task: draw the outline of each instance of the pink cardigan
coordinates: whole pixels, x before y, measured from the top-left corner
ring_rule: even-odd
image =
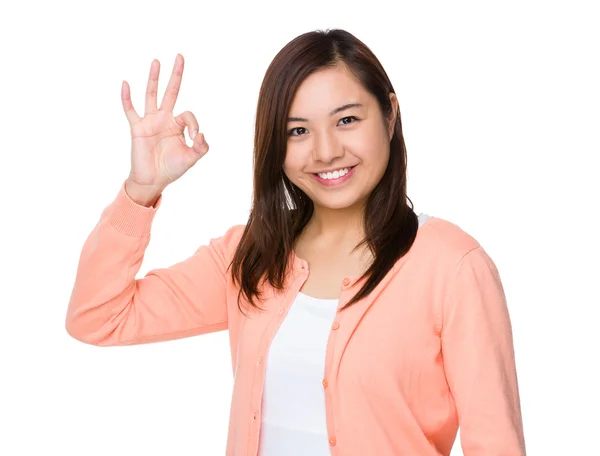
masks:
[[[460,424],[462,448],[465,456],[519,456],[526,455],[510,318],[498,269],[479,243],[471,236],[449,221],[432,216],[420,229],[410,252],[398,261],[370,296],[336,315],[328,341],[322,386],[325,390],[328,435],[332,456],[368,455],[449,456]],[[257,456],[266,357],[273,337],[309,273],[309,263],[293,254],[289,258],[291,270],[284,293],[266,289],[265,313],[249,309],[250,319],[239,312],[236,301],[238,291],[226,270],[245,225],[233,225],[225,234],[199,247],[192,256],[172,266],[149,271],[143,278],[135,279],[150,239],[151,223],[163,197],[150,209],[136,204],[126,194],[123,183],[114,201],[103,210],[99,221],[83,246],[66,318],[66,331],[78,341],[99,346],[142,344],[184,338],[228,329],[234,378],[226,455],[231,456]],[[349,276],[340,285],[340,307],[359,289],[358,277]]]

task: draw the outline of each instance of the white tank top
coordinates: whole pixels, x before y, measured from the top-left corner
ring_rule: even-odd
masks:
[[[315,298],[299,292],[273,339],[268,353],[262,403],[262,415],[258,456],[331,456],[327,433],[325,403],[325,393],[322,383],[324,377],[326,348],[331,326],[336,314],[338,299],[329,299]],[[426,214],[419,213],[419,227],[430,217]]]

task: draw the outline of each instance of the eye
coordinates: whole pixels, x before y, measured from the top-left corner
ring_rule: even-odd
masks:
[[[339,120],[341,121],[347,119],[352,119],[357,120],[359,119],[354,116],[347,116],[349,117],[345,117],[341,119]],[[345,123],[346,126],[349,123]],[[353,122],[348,122],[351,123]]]
[[[291,133],[295,130],[305,130],[305,128],[301,127],[297,127],[295,128],[294,128],[288,131],[287,134],[289,136],[300,136],[298,135],[294,135]]]
[[[287,134],[289,136],[301,136],[301,134],[294,134],[292,133],[296,130],[307,130],[303,127],[297,127],[288,131]],[[348,119],[353,119],[353,121],[351,122],[346,122],[341,125],[347,125],[354,122],[359,120],[357,117],[353,116],[348,116],[341,119],[339,120],[342,121]]]

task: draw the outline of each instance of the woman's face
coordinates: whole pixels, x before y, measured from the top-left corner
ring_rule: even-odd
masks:
[[[361,206],[382,177],[388,163],[391,139],[398,105],[395,94],[390,93],[393,109],[391,119],[384,120],[376,99],[342,66],[316,72],[307,77],[300,86],[291,104],[287,125],[287,147],[283,170],[290,181],[303,190],[314,203],[316,209],[320,207],[332,209],[346,208],[356,205]],[[349,174],[335,179],[338,174],[329,175],[334,180],[318,178],[314,173],[341,170],[352,167]],[[339,111],[337,109],[349,104],[359,104]]]

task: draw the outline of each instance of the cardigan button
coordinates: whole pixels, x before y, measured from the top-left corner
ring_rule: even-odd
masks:
[[[331,446],[335,446],[336,444],[336,439],[335,437],[331,437],[329,440],[329,442]]]
[[[332,328],[333,330],[337,330],[340,326],[341,325],[337,322],[335,322],[334,324],[333,322]]]
[[[323,379],[322,383],[324,388],[327,388],[328,384],[328,381],[325,379]]]
[[[343,280],[343,285],[346,286],[350,283],[350,279],[347,277],[346,276]]]

